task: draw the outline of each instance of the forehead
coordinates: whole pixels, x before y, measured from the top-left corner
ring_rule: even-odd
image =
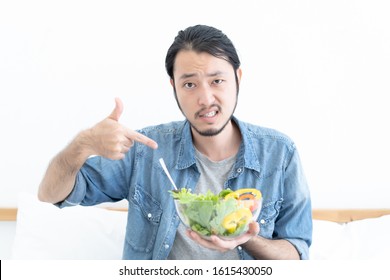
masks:
[[[190,50],[183,50],[179,51],[176,57],[174,67],[174,75],[175,79],[185,76],[192,75],[190,76],[199,75],[209,75],[215,73],[234,73],[233,66],[229,62],[224,59],[216,57],[205,52],[197,52]]]

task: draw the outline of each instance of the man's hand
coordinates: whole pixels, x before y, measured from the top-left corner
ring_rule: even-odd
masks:
[[[220,238],[215,235],[211,235],[210,240],[203,239],[200,235],[195,232],[191,230],[187,230],[187,235],[193,240],[205,247],[210,249],[217,250],[221,252],[226,252],[226,251],[235,249],[238,246],[245,243],[252,238],[258,235],[260,228],[258,222],[253,222],[249,224],[249,230],[244,234],[236,238],[229,240],[225,240]]]
[[[41,201],[56,203],[64,200],[73,189],[78,172],[90,155],[97,155],[112,159],[122,159],[136,141],[155,149],[157,148],[157,143],[149,138],[120,124],[119,119],[123,111],[123,103],[119,98],[115,98],[115,108],[109,116],[91,128],[80,132],[68,146],[53,158],[39,187],[38,196]]]
[[[123,111],[123,103],[119,98],[115,98],[115,107],[109,116],[97,124],[89,130],[84,142],[85,147],[89,149],[91,154],[105,157],[111,159],[122,159],[132,146],[134,145],[134,141],[136,141],[146,145],[153,149],[157,149],[157,143],[151,139],[135,131],[130,129],[119,123],[120,117]]]

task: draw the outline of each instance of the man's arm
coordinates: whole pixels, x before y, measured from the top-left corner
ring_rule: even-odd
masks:
[[[298,252],[292,244],[286,240],[272,240],[264,238],[258,235],[260,229],[258,223],[252,222],[249,226],[248,232],[237,238],[230,240],[223,240],[215,236],[211,236],[210,240],[205,240],[195,232],[190,230],[188,232],[189,237],[200,244],[205,247],[223,252],[234,249],[238,246],[242,247],[251,255],[256,259],[277,260],[289,260],[287,259],[298,260],[300,259]]]
[[[157,149],[157,143],[151,139],[120,124],[119,119],[123,110],[123,105],[120,99],[117,98],[115,108],[109,116],[91,128],[83,131],[77,135],[71,143],[52,160],[39,187],[38,198],[42,201],[56,203],[65,199],[72,191],[75,183],[76,175],[88,158],[93,155],[103,156],[110,159],[117,160],[122,159],[132,146],[135,141],[142,143],[152,148]]]
[[[249,240],[245,243],[241,245],[248,253],[256,259],[279,260],[299,260],[300,257],[296,249],[291,243],[286,240],[281,239],[279,240],[272,240],[264,238],[260,236],[255,236]]]
[[[76,175],[84,163],[91,154],[88,151],[84,143],[88,142],[87,137],[88,132],[84,131],[79,134],[66,148],[53,158],[48,167],[39,187],[38,196],[39,200],[52,203],[56,203],[65,199],[71,192],[74,186]]]

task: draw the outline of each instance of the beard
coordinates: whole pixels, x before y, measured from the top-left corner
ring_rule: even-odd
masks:
[[[219,128],[213,128],[202,130],[199,129],[192,123],[187,119],[191,126],[198,134],[202,136],[209,137],[215,136],[221,133],[227,125],[231,120],[237,104],[237,100],[236,98],[236,102],[232,112],[226,122]],[[221,107],[217,105],[213,105],[209,107],[218,107],[218,115],[221,111]]]
[[[236,108],[238,99],[238,91],[237,91],[235,104],[233,109],[230,115],[224,124],[219,128],[213,128],[202,130],[201,130],[194,125],[187,117],[181,107],[177,97],[176,90],[174,87],[174,93],[177,104],[179,108],[183,115],[190,124],[191,126],[199,135],[207,137],[212,137],[217,135],[221,133],[227,125],[228,125],[232,118]],[[210,106],[210,108],[215,107],[219,108],[218,109],[218,114],[222,113],[221,107],[218,105],[214,104]],[[195,118],[200,114],[198,113],[206,108],[202,108],[202,110],[198,111],[199,112],[195,114]]]
[[[191,127],[200,135],[202,136],[209,137],[215,136],[222,132],[223,130],[230,121],[231,120],[231,116],[228,121],[219,129],[207,129],[203,131],[200,130],[190,122]]]

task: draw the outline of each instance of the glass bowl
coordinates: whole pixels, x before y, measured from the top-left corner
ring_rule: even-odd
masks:
[[[256,221],[260,213],[262,204],[262,199],[260,191],[253,189],[240,189],[236,191],[224,190],[216,196],[210,192],[203,194],[193,194],[188,190],[183,188],[177,192],[172,192],[177,213],[182,223],[188,228],[196,232],[207,240],[212,235],[216,235],[221,238],[227,240],[235,238],[247,232],[249,225],[252,221]]]

